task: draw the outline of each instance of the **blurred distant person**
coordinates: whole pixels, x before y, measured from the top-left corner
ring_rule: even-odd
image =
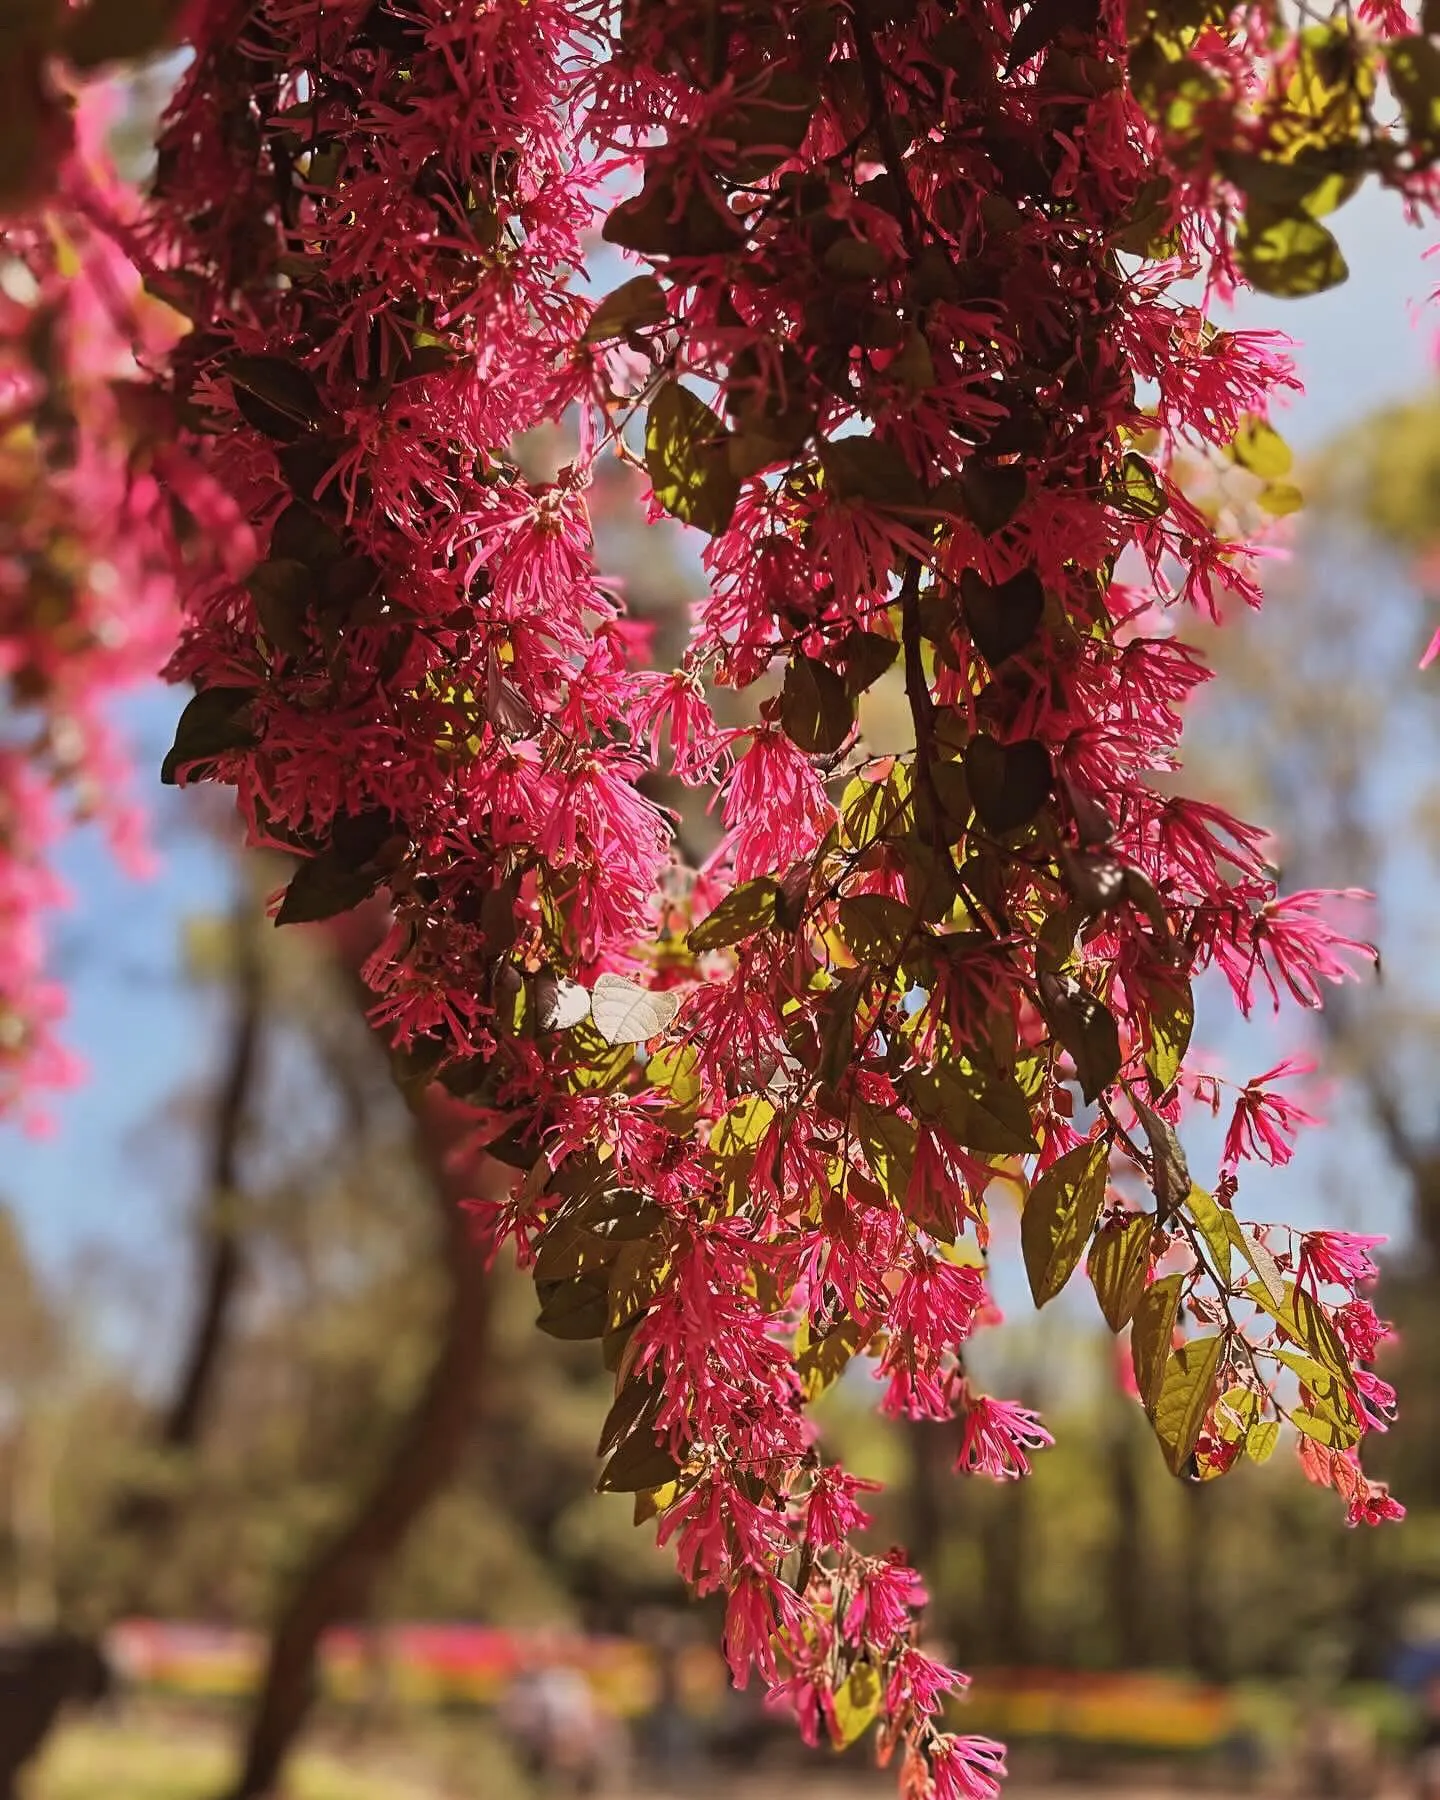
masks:
[[[1440,1800],[1440,1674],[1431,1674],[1424,1690],[1424,1716],[1412,1768],[1414,1800]]]
[[[1374,1732],[1361,1720],[1332,1710],[1318,1708],[1310,1713],[1303,1727],[1300,1760],[1300,1790],[1310,1800],[1368,1800],[1378,1786],[1378,1758]]]
[[[67,1633],[0,1635],[0,1800],[17,1800],[19,1775],[38,1751],[66,1703],[93,1704],[111,1695],[114,1677],[104,1654],[95,1642]]]
[[[620,1748],[616,1726],[598,1707],[589,1683],[578,1670],[562,1666],[549,1666],[523,1672],[511,1685],[501,1711],[501,1722],[532,1778],[545,1785],[580,1796],[598,1792],[618,1762]]]
[[[643,1635],[654,1653],[655,1689],[651,1703],[640,1724],[639,1741],[640,1751],[655,1774],[676,1777],[692,1771],[699,1759],[700,1744],[696,1724],[689,1711],[683,1689],[683,1667],[685,1651],[693,1637],[686,1617],[666,1611],[643,1619]]]

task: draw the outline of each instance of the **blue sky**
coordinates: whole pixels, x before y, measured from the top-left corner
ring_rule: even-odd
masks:
[[[154,776],[184,697],[156,687],[126,709],[137,751],[137,782],[152,796],[163,871],[157,881],[136,884],[118,875],[94,833],[77,833],[60,858],[76,902],[54,931],[54,967],[72,995],[67,1039],[90,1065],[86,1083],[54,1100],[56,1134],[34,1142],[13,1127],[0,1127],[0,1191],[16,1207],[42,1264],[60,1278],[87,1245],[102,1241],[122,1250],[153,1277],[155,1322],[173,1326],[174,1260],[182,1245],[173,1225],[193,1179],[158,1121],[158,1111],[179,1085],[194,1080],[214,1055],[213,1012],[180,978],[180,928],[186,915],[224,907],[230,877],[214,842],[177,829],[196,798],[160,788]],[[1407,226],[1389,199],[1368,190],[1332,221],[1352,271],[1347,285],[1303,302],[1248,296],[1232,315],[1235,327],[1278,327],[1301,339],[1296,356],[1308,392],[1292,406],[1283,429],[1297,449],[1311,447],[1382,402],[1414,394],[1430,384],[1437,319],[1422,317],[1431,285],[1440,285],[1440,263],[1425,264],[1426,234]],[[1344,1222],[1346,1173],[1370,1153],[1353,1128],[1312,1135],[1291,1170],[1263,1184],[1266,1212]],[[1237,1074],[1257,1072],[1273,1060],[1273,1042],[1261,1028],[1243,1048],[1226,1035],[1228,1058]]]

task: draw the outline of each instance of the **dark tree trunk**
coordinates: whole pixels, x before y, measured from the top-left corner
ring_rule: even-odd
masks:
[[[215,1397],[235,1301],[244,1271],[243,1228],[237,1211],[242,1151],[258,1069],[265,1008],[264,974],[256,938],[258,923],[250,906],[241,905],[232,922],[238,964],[235,1005],[221,1085],[217,1095],[206,1175],[198,1302],[170,1400],[156,1421],[153,1441],[165,1453],[184,1455],[196,1450]],[[142,1603],[151,1554],[158,1540],[173,1526],[177,1495],[130,1488],[117,1496],[113,1511],[114,1530],[129,1546],[131,1567],[120,1597],[122,1610]]]
[[[1022,1668],[1032,1660],[1027,1566],[1030,1496],[1027,1480],[1003,1484],[989,1499],[982,1535],[982,1610],[991,1660],[1002,1667]]]
[[[1145,1668],[1154,1660],[1155,1650],[1152,1625],[1150,1560],[1137,1462],[1138,1444],[1129,1408],[1115,1419],[1105,1447],[1112,1527],[1108,1556],[1107,1610],[1115,1630],[1115,1652],[1121,1667]]]
[[[953,1534],[964,1529],[967,1516],[974,1510],[968,1507],[970,1477],[956,1474],[954,1466],[959,1445],[959,1431],[954,1421],[906,1421],[902,1426],[908,1462],[906,1493],[906,1551],[911,1564],[925,1572],[932,1597],[927,1616],[931,1628],[944,1642],[947,1653],[963,1661],[968,1649],[969,1608],[958,1604],[952,1582],[941,1581],[945,1547]]]
[[[445,1133],[438,1099],[422,1100],[416,1130],[417,1154],[431,1175],[450,1290],[444,1326],[432,1368],[379,1473],[348,1520],[302,1572],[272,1634],[262,1686],[249,1723],[239,1777],[229,1792],[229,1800],[256,1800],[272,1792],[315,1698],[317,1656],[322,1636],[329,1627],[366,1612],[378,1579],[421,1515],[457,1472],[477,1406],[487,1338],[490,1286],[483,1257],[474,1244],[456,1189],[444,1166]]]
[[[236,928],[240,946],[239,1001],[223,1085],[219,1095],[209,1175],[210,1206],[205,1225],[205,1274],[203,1292],[173,1396],[160,1425],[159,1440],[169,1450],[190,1450],[197,1444],[215,1389],[234,1298],[243,1272],[243,1242],[236,1206],[241,1148],[257,1066],[263,1013],[263,978],[253,940],[254,923],[245,920]]]
[[[1222,1680],[1225,1674],[1225,1653],[1220,1638],[1220,1618],[1214,1587],[1213,1525],[1217,1496],[1214,1483],[1185,1482],[1180,1486],[1184,1518],[1181,1568],[1182,1588],[1181,1629],[1183,1634],[1182,1655],[1189,1667],[1206,1680]]]

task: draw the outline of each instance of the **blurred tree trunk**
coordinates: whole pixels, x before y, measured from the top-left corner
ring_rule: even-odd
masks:
[[[901,1424],[908,1466],[907,1495],[907,1552],[913,1564],[932,1569],[953,1520],[958,1482],[953,1469],[957,1445],[956,1433],[942,1422],[929,1420],[905,1420]]]
[[[157,1437],[164,1449],[189,1451],[197,1444],[214,1394],[233,1303],[243,1272],[243,1239],[237,1206],[240,1183],[240,1155],[258,1068],[264,1009],[264,980],[255,934],[259,924],[249,906],[237,911],[233,933],[236,956],[236,1004],[224,1076],[217,1103],[208,1174],[209,1203],[203,1225],[205,1267],[201,1295],[186,1352]]]
[[[187,1455],[198,1446],[214,1397],[228,1339],[233,1303],[242,1275],[242,1242],[236,1203],[242,1147],[257,1074],[266,997],[254,905],[241,902],[232,921],[236,968],[231,1029],[214,1115],[205,1182],[198,1301],[171,1400],[156,1419],[150,1441],[162,1454]],[[54,1625],[56,1613],[53,1564],[55,1463],[54,1424],[43,1407],[32,1407],[17,1440],[13,1527],[19,1548],[14,1608],[17,1622],[32,1629]],[[182,1505],[182,1489],[134,1480],[120,1488],[109,1508],[109,1529],[121,1552],[115,1586],[84,1608],[86,1628],[93,1631],[145,1603],[157,1557]],[[54,1694],[41,1683],[22,1683],[7,1697],[7,1724],[37,1750],[59,1716]]]
[[[1145,1668],[1155,1660],[1155,1648],[1151,1602],[1152,1574],[1137,1460],[1138,1443],[1133,1409],[1127,1404],[1123,1412],[1117,1411],[1103,1448],[1111,1514],[1111,1533],[1107,1562],[1107,1613],[1114,1626],[1116,1657],[1123,1668]]]
[[[255,1800],[275,1790],[281,1771],[316,1697],[318,1651],[325,1630],[368,1609],[376,1584],[424,1511],[457,1473],[478,1405],[490,1310],[490,1284],[484,1258],[474,1242],[457,1183],[445,1164],[449,1137],[440,1099],[433,1092],[418,1103],[415,1131],[416,1160],[426,1172],[439,1215],[439,1237],[449,1285],[447,1311],[434,1362],[382,1468],[339,1531],[319,1549],[297,1581],[272,1633],[261,1689],[249,1721],[239,1777],[229,1792],[229,1800]]]
[[[1214,1508],[1217,1497],[1214,1483],[1183,1481],[1179,1488],[1183,1510],[1181,1571],[1180,1648],[1183,1661],[1205,1680],[1224,1680],[1226,1661],[1220,1635],[1221,1622],[1217,1609],[1213,1547]]]
[[[200,1219],[197,1300],[170,1399],[156,1419],[152,1443],[165,1457],[187,1457],[198,1449],[216,1395],[236,1299],[244,1274],[244,1238],[239,1202],[242,1152],[259,1072],[266,1003],[264,968],[257,933],[266,921],[248,892],[235,907],[229,935],[235,961],[231,1023],[211,1129]],[[117,1597],[120,1612],[143,1606],[155,1549],[173,1528],[181,1494],[176,1487],[135,1484],[121,1489],[112,1507],[113,1530],[128,1550],[126,1572]]]
[[[12,1527],[15,1553],[13,1605],[15,1623],[28,1631],[46,1630],[55,1626],[57,1610],[54,1571],[54,1519],[57,1419],[52,1410],[43,1404],[32,1404],[14,1432],[13,1449]]]
[[[932,1598],[927,1616],[930,1629],[945,1642],[946,1653],[962,1660],[969,1653],[970,1609],[960,1603],[953,1584],[943,1573],[945,1545],[958,1533],[963,1532],[969,1507],[969,1478],[954,1471],[960,1435],[958,1421],[917,1420],[900,1423],[908,1465],[905,1491],[907,1556],[912,1565],[925,1571]]]
[[[1000,1667],[1023,1668],[1033,1661],[1027,1561],[1031,1503],[1030,1485],[1027,1479],[1002,1484],[988,1499],[981,1532],[982,1558],[982,1611],[990,1659]]]

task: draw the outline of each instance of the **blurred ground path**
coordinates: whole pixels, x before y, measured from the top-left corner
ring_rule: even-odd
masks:
[[[131,1706],[108,1719],[81,1719],[62,1726],[23,1786],[23,1800],[213,1800],[233,1762],[234,1734],[225,1720]],[[284,1800],[576,1800],[571,1790],[541,1793],[524,1782],[497,1742],[473,1726],[446,1741],[421,1733],[399,1740],[354,1747],[324,1732],[296,1760]],[[669,1783],[641,1777],[612,1784],[592,1800],[896,1800],[896,1775],[856,1765],[833,1770],[796,1768],[741,1774],[704,1770]],[[1007,1783],[1002,1800],[1236,1800],[1236,1791],[1129,1779],[1080,1785],[1044,1785],[1021,1779]],[[1253,1789],[1255,1800],[1322,1800],[1289,1786]],[[1393,1784],[1364,1796],[1364,1800],[1408,1800],[1403,1787]]]

